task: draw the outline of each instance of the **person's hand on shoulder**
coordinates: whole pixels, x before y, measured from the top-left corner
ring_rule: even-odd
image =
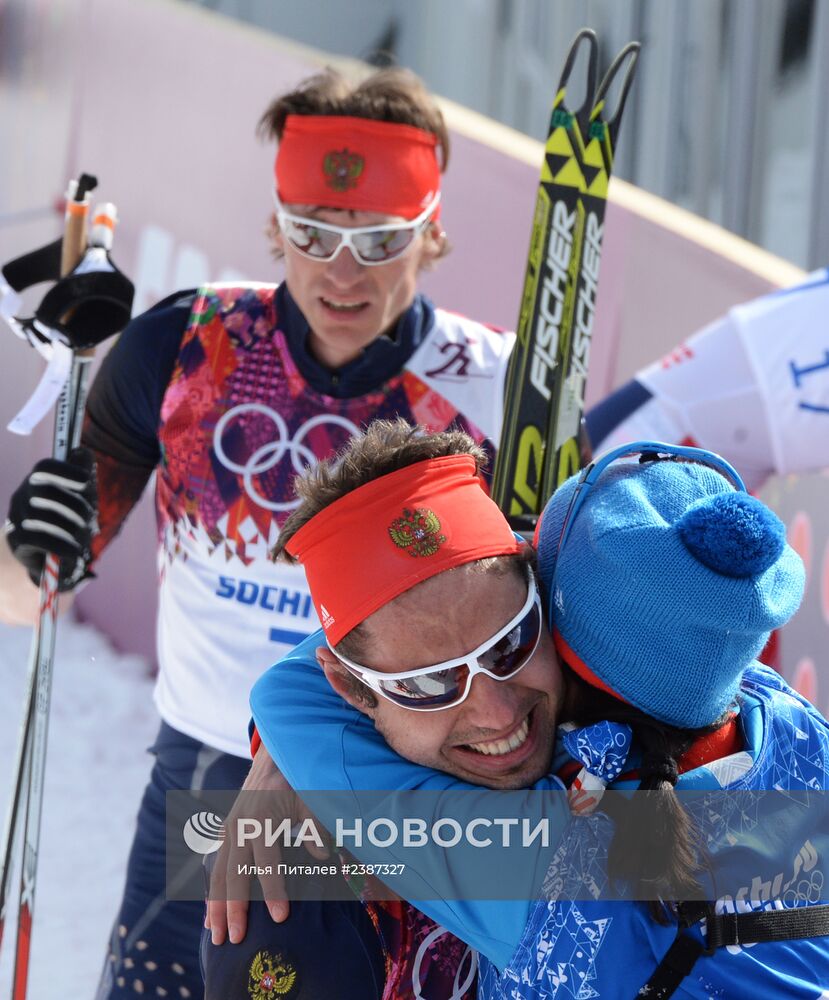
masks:
[[[286,892],[284,876],[277,871],[282,858],[278,843],[265,846],[265,838],[255,837],[240,846],[232,836],[226,836],[211,873],[206,910],[205,927],[210,930],[213,945],[221,945],[227,937],[234,944],[241,942],[246,934],[251,879],[255,877],[259,879],[266,904],[273,920],[278,923],[287,919],[290,907]],[[264,829],[268,820],[275,829],[287,818],[295,824],[313,818],[305,805],[283,776],[264,747],[260,745],[254,756],[252,767],[224,825],[225,831],[236,831],[240,819],[250,823],[260,823]],[[328,857],[328,850],[306,843],[305,848],[313,858],[324,862]]]

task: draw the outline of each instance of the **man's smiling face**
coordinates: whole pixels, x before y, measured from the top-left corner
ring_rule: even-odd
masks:
[[[509,789],[526,787],[549,771],[558,712],[563,693],[563,684],[551,637],[543,630],[539,645],[528,663],[512,678],[501,682],[482,674],[475,675],[467,698],[456,707],[430,712],[417,712],[398,706],[381,697],[371,709],[349,694],[348,686],[332,681],[340,694],[373,719],[376,727],[395,751],[414,762],[453,774],[467,781],[495,788]],[[362,625],[362,666],[389,673],[411,670],[459,657],[480,646],[519,613],[527,597],[527,582],[517,571],[480,571],[466,565],[428,579],[370,616]],[[330,664],[325,671],[332,680]]]

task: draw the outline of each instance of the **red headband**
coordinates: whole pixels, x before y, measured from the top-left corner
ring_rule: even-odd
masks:
[[[293,115],[287,115],[275,163],[275,174],[278,195],[283,204],[296,204],[374,212],[413,219],[426,209],[440,188],[440,173],[436,153],[437,137],[430,132],[409,125],[344,116]]]
[[[329,505],[305,524],[287,543],[286,550],[304,565],[315,606],[329,642],[332,646],[375,611],[420,582],[446,570],[483,558],[519,552],[519,544],[500,510],[486,493],[470,455],[453,455],[416,463],[365,484]]]

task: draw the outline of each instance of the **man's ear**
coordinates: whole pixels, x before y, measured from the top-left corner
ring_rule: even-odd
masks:
[[[439,222],[431,221],[425,230],[423,236],[423,243],[420,256],[420,270],[430,271],[440,258],[447,252],[448,243],[446,235]]]
[[[355,686],[361,683],[351,676],[328,647],[318,647],[315,652],[317,661],[334,691],[350,705],[369,717],[373,718],[373,707],[357,695]]]

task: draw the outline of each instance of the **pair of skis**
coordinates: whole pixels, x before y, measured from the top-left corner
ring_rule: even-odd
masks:
[[[598,43],[591,29],[581,29],[570,47],[553,104],[537,196],[517,329],[517,339],[507,375],[504,422],[494,473],[492,496],[517,531],[531,532],[544,504],[557,487],[582,466],[580,436],[602,244],[604,216],[615,146],[627,97],[633,81],[640,44],[632,41],[619,52],[597,88]],[[586,96],[580,108],[571,112],[566,103],[568,82],[581,49],[587,50]],[[618,77],[622,81],[614,112],[607,117],[607,94]]]
[[[50,357],[50,366],[66,373],[55,410],[53,457],[64,461],[80,442],[86,392],[95,344],[115,330],[111,327],[130,314],[132,284],[112,265],[109,254],[116,215],[114,206],[108,204],[97,208],[90,240],[88,236],[90,197],[98,181],[83,173],[68,189],[63,239],[8,264],[2,271],[11,284],[2,288],[16,308],[19,302],[16,292],[44,278],[55,279],[59,253],[62,284],[50,304],[48,294],[36,316],[29,320],[16,319],[8,308],[2,313],[16,333]],[[27,695],[21,727],[11,798],[0,859],[0,939],[2,943],[8,901],[14,848],[21,818],[25,812],[12,1000],[26,1000],[40,833],[58,603],[59,560],[50,554],[45,561],[39,588],[39,611],[31,648]],[[18,433],[28,433],[49,401],[45,377],[39,391],[11,425]],[[54,308],[59,329],[52,329],[46,320]],[[90,334],[78,337],[77,325],[94,328]],[[62,357],[66,358],[65,369],[54,364]]]

